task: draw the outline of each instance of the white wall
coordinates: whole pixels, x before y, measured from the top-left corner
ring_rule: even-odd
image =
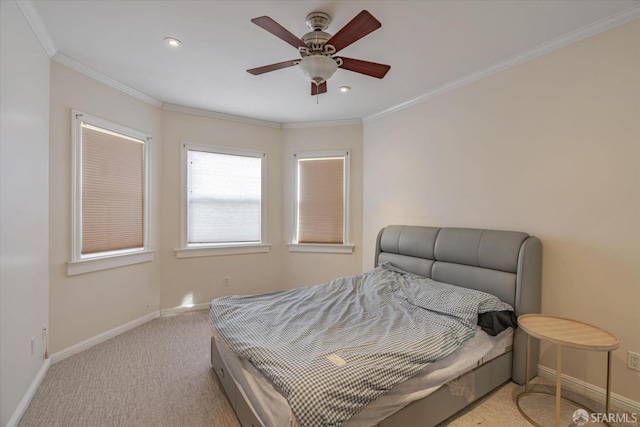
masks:
[[[71,255],[71,110],[75,109],[152,135],[150,181],[150,247],[158,250],[158,226],[160,213],[161,113],[158,108],[130,96],[56,62],[51,62],[50,155],[50,327],[51,332],[50,353],[55,353],[115,328],[158,311],[160,296],[158,256],[150,262],[72,276],[67,276],[66,268]]]
[[[323,283],[337,277],[356,274],[362,272],[362,125],[345,125],[328,127],[283,129],[282,163],[283,171],[283,229],[284,243],[292,243],[294,221],[293,152],[314,151],[351,150],[350,169],[350,243],[356,246],[352,254],[327,254],[291,252],[284,248],[282,269],[284,278],[283,285],[287,288]]]
[[[0,1],[0,112],[0,365],[0,425],[14,424],[18,416],[20,402],[44,364],[44,347],[41,330],[48,322],[48,253],[49,210],[48,206],[49,102],[49,59],[15,1]],[[35,353],[31,354],[31,337],[36,337]]]
[[[540,237],[543,245],[542,312],[575,318],[607,329],[620,337],[620,348],[613,352],[612,391],[635,401],[640,402],[640,373],[626,369],[627,350],[640,352],[640,309],[640,64],[640,20],[635,21],[400,111],[365,123],[364,154],[364,268],[372,266],[375,238],[380,228],[390,224],[413,224],[521,230]],[[606,353],[564,350],[563,373],[604,388],[606,372]],[[543,344],[541,364],[555,370],[555,349]]]

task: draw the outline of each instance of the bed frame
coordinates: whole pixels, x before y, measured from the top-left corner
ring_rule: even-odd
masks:
[[[375,266],[387,261],[404,270],[443,282],[488,292],[513,306],[517,315],[540,312],[542,247],[539,239],[522,232],[461,228],[439,228],[435,227],[391,225],[384,228],[379,232],[376,243]],[[516,329],[514,337],[513,351],[504,354],[461,376],[457,381],[469,381],[474,385],[475,395],[471,400],[451,393],[450,388],[447,384],[425,398],[413,402],[379,423],[376,427],[421,426],[435,426],[494,389],[510,380],[520,384],[525,382],[526,335]],[[212,337],[211,344],[212,364],[243,427],[258,427],[263,425],[255,416],[244,396],[228,373]],[[537,375],[538,355],[538,344],[535,339],[532,343],[529,374],[531,379]]]

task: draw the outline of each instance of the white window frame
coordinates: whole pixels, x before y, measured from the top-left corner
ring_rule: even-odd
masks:
[[[154,251],[149,248],[149,229],[150,181],[151,135],[72,109],[71,116],[72,140],[72,217],[71,260],[67,265],[67,275],[69,276],[151,261],[154,259]],[[140,140],[145,141],[144,154],[144,189],[143,246],[140,248],[101,252],[82,256],[82,122]]]
[[[271,245],[267,243],[267,154],[263,152],[244,150],[186,142],[182,142],[180,150],[181,178],[180,194],[181,220],[180,247],[174,250],[176,258],[185,258],[224,255],[228,255],[269,252]],[[188,245],[188,196],[187,192],[188,178],[188,152],[192,150],[220,154],[234,155],[259,158],[262,160],[261,169],[261,237],[260,242],[228,242],[216,244],[206,244]]]
[[[292,193],[293,205],[292,230],[292,243],[287,244],[289,251],[294,252],[330,253],[349,254],[353,253],[355,245],[350,243],[350,210],[349,206],[350,196],[350,162],[351,152],[348,150],[317,151],[299,152],[294,152],[292,165],[293,169],[293,189]],[[298,200],[299,196],[298,189],[298,160],[303,159],[336,158],[334,157],[344,157],[344,186],[343,191],[344,197],[343,240],[344,244],[318,243],[298,243]]]

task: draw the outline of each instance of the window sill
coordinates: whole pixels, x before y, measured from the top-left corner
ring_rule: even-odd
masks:
[[[146,262],[153,261],[155,251],[151,250],[146,250],[137,252],[120,254],[73,261],[67,263],[67,275],[70,276],[103,270]]]
[[[318,244],[296,243],[287,244],[290,252],[302,252],[325,253],[333,253],[348,254],[352,254],[355,247],[355,245],[341,244]]]
[[[256,244],[214,246],[194,247],[175,249],[175,254],[176,258],[186,258],[212,256],[258,253],[265,253],[270,251],[271,245],[269,244],[255,243]]]

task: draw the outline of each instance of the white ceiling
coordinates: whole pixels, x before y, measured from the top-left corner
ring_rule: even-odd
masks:
[[[162,103],[285,124],[363,119],[467,79],[552,49],[589,33],[590,28],[599,31],[610,23],[617,24],[621,17],[640,17],[640,0],[404,1],[270,1],[266,0],[220,1],[96,0],[92,1],[31,0],[53,44],[54,60],[95,71]],[[246,73],[247,69],[300,57],[296,49],[250,22],[251,18],[268,15],[298,37],[309,31],[305,24],[305,16],[314,10],[329,13],[333,20],[327,31],[333,35],[364,8],[382,22],[381,28],[341,51],[344,56],[392,65],[391,70],[382,80],[339,69],[328,82],[328,93],[315,97],[309,96],[310,84],[296,66],[257,76]],[[178,49],[170,49],[162,41],[167,36],[177,37],[184,44]],[[336,88],[343,85],[351,86],[351,92],[341,94]]]

